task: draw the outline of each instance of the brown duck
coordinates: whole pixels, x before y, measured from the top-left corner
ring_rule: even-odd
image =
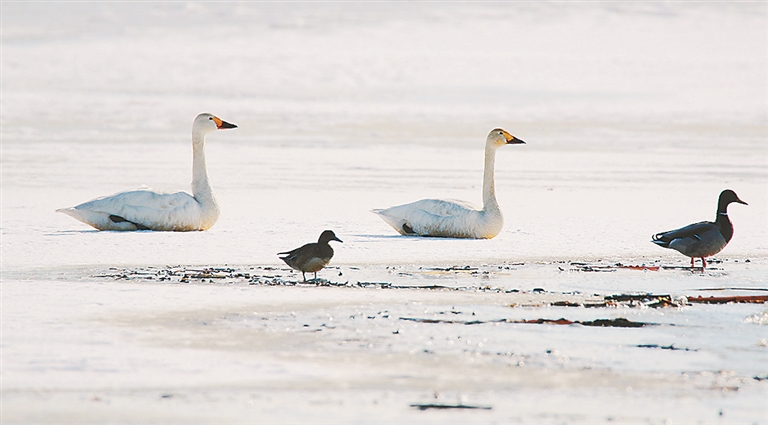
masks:
[[[734,202],[746,205],[748,204],[741,200],[733,190],[726,189],[719,195],[717,214],[715,222],[704,221],[673,230],[653,235],[652,242],[662,247],[673,249],[691,258],[691,267],[694,267],[695,258],[702,258],[702,269],[707,266],[705,257],[717,254],[726,246],[733,236],[733,226],[728,217],[727,210],[728,205]]]
[[[324,230],[320,236],[317,243],[310,243],[302,246],[291,251],[278,253],[281,259],[293,269],[301,271],[304,281],[306,282],[305,272],[313,272],[317,280],[317,272],[327,266],[334,254],[334,252],[328,242],[332,240],[344,243],[330,230]]]

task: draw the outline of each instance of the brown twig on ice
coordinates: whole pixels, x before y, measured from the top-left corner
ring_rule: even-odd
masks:
[[[552,319],[541,319],[517,321],[511,323],[547,324],[564,325],[579,324],[583,326],[604,327],[619,327],[626,328],[643,327],[648,325],[652,325],[652,323],[636,322],[631,321],[624,318],[606,319],[598,319],[591,321],[571,321],[564,318],[554,320]]]
[[[615,327],[630,328],[649,326],[655,323],[635,322],[623,318],[607,319],[598,319],[591,321],[572,321],[564,318],[556,319],[541,319],[522,320],[500,319],[489,320],[485,321],[481,320],[474,320],[468,321],[424,318],[400,317],[399,320],[411,321],[429,324],[454,324],[473,325],[491,323],[533,324],[541,324],[568,325],[579,324],[583,326],[604,327]]]
[[[768,296],[760,295],[750,295],[746,296],[715,297],[711,296],[707,298],[701,296],[688,298],[688,302],[694,303],[713,304],[740,303],[764,303],[768,302]]]
[[[440,404],[428,403],[426,404],[413,404],[409,405],[420,410],[435,409],[477,409],[490,410],[493,408],[490,406],[480,406],[460,404]]]

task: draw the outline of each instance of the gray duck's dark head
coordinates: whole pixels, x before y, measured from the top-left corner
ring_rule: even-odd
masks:
[[[738,203],[748,205],[747,203],[741,200],[733,190],[727,189],[722,191],[719,197],[718,206],[718,210],[721,212],[726,212],[727,206],[731,203]]]
[[[332,240],[337,241],[343,243],[343,241],[338,238],[333,231],[329,230],[324,230],[326,231],[323,231],[318,240],[319,245],[320,244],[326,244],[330,241]]]

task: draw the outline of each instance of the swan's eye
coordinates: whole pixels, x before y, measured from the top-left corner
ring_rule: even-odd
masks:
[[[209,117],[209,120],[213,120],[213,118],[211,117]]]

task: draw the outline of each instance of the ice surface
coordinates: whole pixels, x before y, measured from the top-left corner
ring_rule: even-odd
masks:
[[[768,56],[765,3],[500,3],[2,2],[2,380],[3,423],[86,422],[439,423],[766,422],[768,342],[764,304],[692,305],[686,307],[593,309],[548,306],[547,298],[653,292],[683,295],[763,294],[768,282]],[[53,210],[145,184],[160,190],[188,190],[191,177],[190,122],[202,110],[239,125],[239,129],[208,135],[208,169],[223,212],[211,231],[190,233],[98,232]],[[499,149],[496,164],[496,192],[506,220],[503,233],[489,241],[402,238],[369,211],[433,196],[480,203],[484,136],[494,127],[504,128],[528,143]],[[168,266],[257,268],[283,265],[275,254],[314,240],[326,228],[344,239],[323,278],[336,282],[385,281],[402,285],[437,284],[467,291],[388,290],[369,288],[271,287],[233,283],[130,281],[99,277],[110,270]],[[717,194],[729,187],[750,204],[730,206],[736,235],[707,273],[685,270],[582,272],[570,263],[686,266],[688,258],[649,243],[652,234],[715,217]],[[498,323],[472,325],[408,322],[400,317],[447,317],[490,319],[626,318],[660,324],[640,329]],[[412,403],[464,404],[493,407],[474,411],[417,411]],[[467,265],[490,271],[486,274],[426,272],[428,268]],[[529,296],[541,306],[508,307]]]

